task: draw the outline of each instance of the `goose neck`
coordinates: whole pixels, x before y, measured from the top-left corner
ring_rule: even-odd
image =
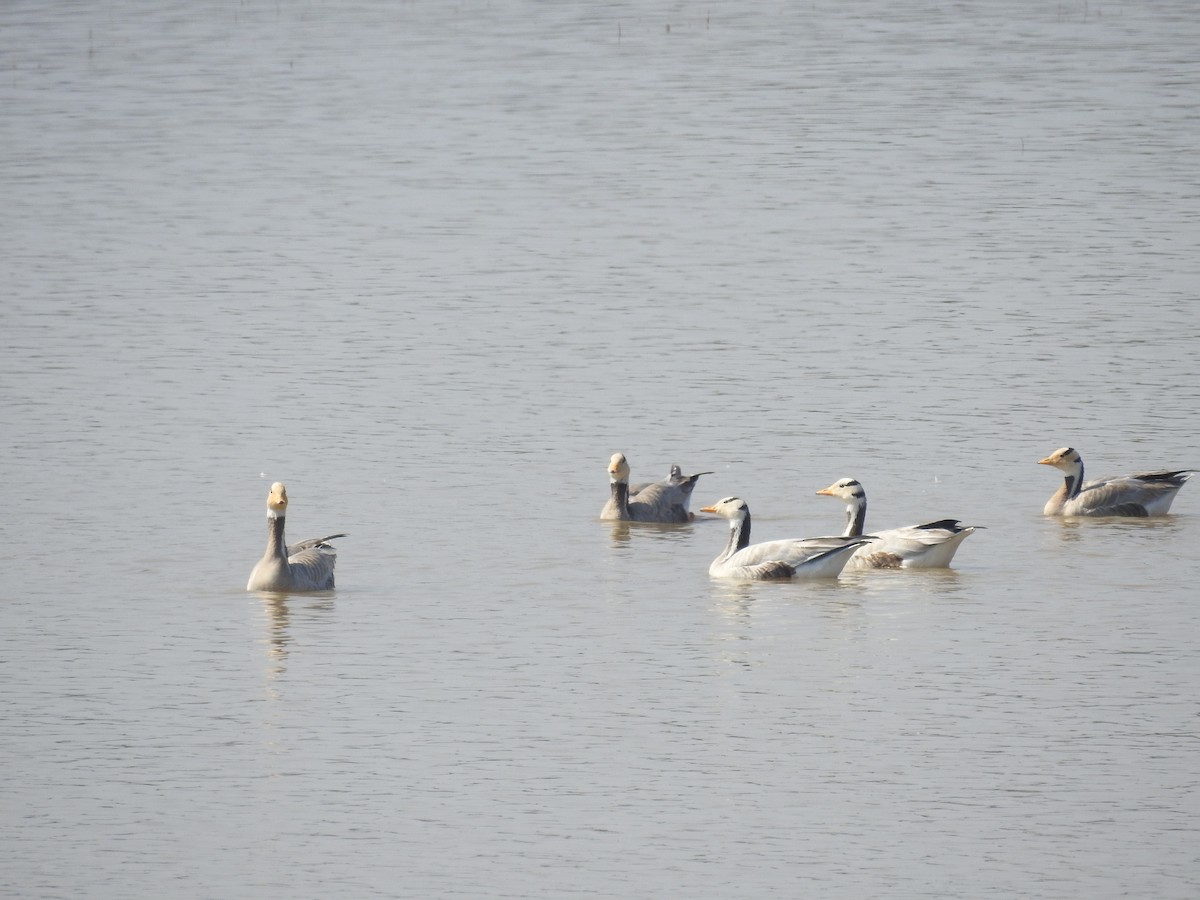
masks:
[[[857,537],[862,535],[864,530],[867,507],[866,497],[857,497],[848,502],[846,510],[846,526],[843,537]]]
[[[1066,473],[1064,477],[1065,491],[1067,500],[1075,499],[1081,492],[1082,486],[1084,479],[1084,471],[1082,461],[1075,467],[1074,471]]]
[[[611,495],[612,501],[616,508],[618,513],[618,519],[623,520],[627,520],[631,518],[628,499],[629,491],[629,486],[627,482],[623,481],[611,481]]]
[[[730,532],[723,558],[727,558],[742,549],[749,546],[751,530],[751,518],[748,511],[745,515],[730,521]]]
[[[286,547],[284,537],[284,530],[285,520],[283,516],[268,516],[268,525],[267,555],[275,558],[286,559]]]

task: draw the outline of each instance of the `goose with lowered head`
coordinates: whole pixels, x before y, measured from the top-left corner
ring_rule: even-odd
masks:
[[[959,546],[979,526],[965,526],[957,519],[944,519],[923,524],[870,532],[875,541],[858,549],[846,566],[851,569],[892,568],[947,568]],[[829,496],[846,501],[847,525],[843,536],[852,537],[863,535],[867,505],[865,490],[859,481],[853,478],[842,478],[826,488],[816,491],[817,495]]]
[[[751,525],[750,510],[745,501],[736,497],[728,497],[700,510],[722,516],[730,522],[730,534],[725,548],[709,567],[709,576],[745,580],[770,580],[800,578],[836,578],[856,550],[872,538],[824,537],[777,540],[750,545]]]
[[[1064,482],[1044,506],[1043,514],[1049,516],[1113,516],[1146,517],[1166,514],[1179,490],[1197,470],[1191,469],[1150,472],[1084,481],[1084,464],[1080,454],[1075,448],[1063,447],[1037,462],[1042,465],[1054,466],[1064,473]]]
[[[334,568],[336,560],[336,550],[329,542],[346,534],[334,534],[322,538],[305,540],[290,546],[285,545],[284,529],[288,498],[285,485],[278,482],[271,485],[267,500],[268,541],[264,555],[253,568],[246,590],[279,593],[325,590],[334,588]]]
[[[694,517],[689,511],[690,499],[698,479],[709,471],[684,476],[677,465],[671,466],[671,474],[662,481],[638,485],[632,490],[629,485],[630,467],[623,453],[614,453],[608,467],[610,480],[610,498],[602,509],[600,517],[605,520],[632,521],[656,523],[686,523]]]

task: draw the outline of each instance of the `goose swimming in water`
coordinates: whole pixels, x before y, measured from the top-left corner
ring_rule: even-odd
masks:
[[[676,485],[684,483],[689,478],[695,478],[703,474],[711,474],[711,472],[699,473],[695,476],[683,476],[681,467],[677,464],[672,464],[667,477],[658,482],[644,482],[630,485],[629,490],[630,496],[634,496],[645,488],[655,483],[666,485],[676,484]]]
[[[751,524],[750,510],[745,501],[735,497],[728,497],[700,510],[723,516],[730,521],[730,535],[726,547],[710,566],[709,576],[747,580],[768,580],[797,578],[836,578],[857,549],[871,541],[871,537],[823,537],[781,540],[750,544]]]
[[[611,457],[608,469],[611,485],[611,497],[601,510],[600,518],[610,520],[667,523],[682,523],[690,521],[694,516],[689,511],[690,499],[699,477],[710,472],[703,472],[685,477],[677,465],[672,465],[670,475],[662,481],[638,485],[631,490],[629,482],[630,467],[623,453],[616,453]]]
[[[271,485],[267,500],[268,543],[263,556],[252,570],[246,590],[279,593],[334,589],[334,568],[336,560],[336,549],[327,542],[347,535],[336,534],[317,539],[309,539],[286,547],[284,540],[284,527],[288,499],[285,485],[277,482]]]
[[[878,540],[858,549],[846,566],[851,569],[888,568],[943,568],[948,567],[961,542],[976,530],[977,526],[963,526],[959,520],[945,519],[939,521],[869,533]],[[843,536],[852,537],[863,535],[867,505],[865,490],[855,478],[842,478],[826,488],[816,491],[817,495],[831,496],[846,502],[847,524]]]
[[[1048,516],[1119,516],[1146,517],[1166,514],[1179,490],[1196,471],[1191,469],[1133,474],[1084,482],[1084,463],[1078,451],[1068,446],[1057,450],[1037,463],[1060,469],[1064,474],[1064,484],[1051,496],[1042,513]]]

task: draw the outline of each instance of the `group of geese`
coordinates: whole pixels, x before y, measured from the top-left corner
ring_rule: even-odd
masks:
[[[959,519],[946,519],[870,533],[864,532],[867,503],[864,487],[855,478],[843,478],[815,493],[845,501],[847,522],[843,535],[751,543],[751,518],[748,503],[732,495],[699,510],[726,518],[731,526],[726,546],[709,567],[709,576],[739,580],[768,580],[836,577],[845,569],[906,568],[947,568],[964,539],[982,526],[964,526]],[[1098,516],[1148,517],[1167,514],[1178,491],[1197,470],[1158,471],[1085,481],[1083,459],[1077,450],[1065,446],[1037,462],[1062,470],[1065,479],[1043,508],[1044,515],[1069,517]],[[346,534],[336,534],[287,545],[283,535],[288,500],[286,487],[278,481],[271,486],[267,500],[268,541],[265,553],[252,570],[246,590],[283,593],[333,589],[336,551],[330,542]],[[685,476],[676,464],[662,481],[629,485],[630,466],[623,453],[614,453],[609,462],[610,496],[599,517],[606,520],[669,524],[692,522],[691,496],[703,472]]]

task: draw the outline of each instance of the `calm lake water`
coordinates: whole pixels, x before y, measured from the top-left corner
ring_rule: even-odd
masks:
[[[0,7],[2,564],[0,607],[0,895],[24,898],[504,897],[1195,898],[1200,891],[1200,483],[1185,488],[1165,520],[1060,522],[1039,515],[1059,476],[1034,462],[1061,445],[1079,447],[1093,475],[1200,463],[1200,67],[1200,11],[1192,1],[980,4],[598,2],[77,3],[10,0]],[[600,523],[608,456],[622,450],[639,481],[704,469],[694,507],[736,493],[753,506],[756,539],[839,532],[843,507],[813,492],[848,474],[866,484],[877,529],[951,516],[979,526],[948,571],[850,574],[832,583],[728,585],[706,576],[727,529],[713,518],[673,528]],[[272,480],[288,483],[292,540],[340,531],[337,591],[279,598],[242,590],[265,541],[264,498]]]

